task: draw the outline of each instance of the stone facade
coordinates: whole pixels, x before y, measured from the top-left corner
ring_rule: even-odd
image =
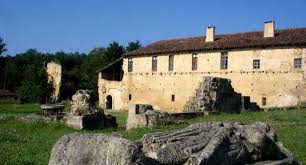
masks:
[[[272,107],[278,107],[295,106],[306,102],[305,66],[306,56],[306,48],[290,47],[292,48],[277,48],[255,49],[249,50],[245,49],[228,51],[228,70],[221,70],[220,65],[221,51],[209,52],[198,52],[198,67],[197,71],[191,71],[191,53],[178,54],[174,55],[174,71],[168,71],[168,55],[158,55],[157,72],[151,72],[151,56],[133,57],[133,72],[128,72],[128,59],[123,59],[123,65],[124,75],[122,81],[110,81],[99,78],[99,92],[100,106],[104,107],[106,95],[111,95],[113,98],[113,109],[128,109],[128,103],[141,104],[151,104],[157,109],[172,111],[182,111],[184,106],[189,99],[190,96],[194,96],[195,92],[202,80],[204,76],[213,76],[231,79],[233,88],[244,96],[250,96],[252,102],[255,102],[263,108]],[[298,69],[294,69],[293,64],[294,58],[302,58],[302,68]],[[253,69],[252,63],[254,59],[260,59],[261,65],[261,69]],[[266,105],[262,105],[262,98],[266,97]],[[171,95],[175,95],[175,101],[171,102]],[[129,94],[131,94],[131,100],[129,100]]]
[[[205,76],[217,77],[230,79],[232,86],[237,93],[241,93],[242,97],[249,97],[251,102],[257,103],[262,108],[300,106],[306,104],[306,79],[305,75],[306,67],[306,29],[280,30],[274,32],[274,22],[269,22],[265,24],[265,30],[260,32],[252,32],[224,35],[218,35],[214,36],[214,27],[208,28],[209,41],[206,41],[205,37],[196,37],[159,41],[148,46],[124,55],[122,59],[122,78],[115,81],[104,79],[104,71],[99,70],[99,79],[98,79],[100,107],[105,109],[107,98],[112,98],[111,109],[118,110],[127,110],[129,104],[152,104],[154,109],[164,110],[170,112],[180,112],[184,111],[184,107],[191,98],[195,96]],[[193,55],[197,57],[197,69],[192,69]],[[222,68],[221,63],[223,55],[226,55],[226,67]],[[153,57],[157,60],[156,71],[152,71]],[[173,60],[173,69],[169,71],[170,55]],[[297,58],[300,62],[298,67],[294,67],[294,62]],[[129,59],[132,66],[132,70],[128,69]]]
[[[53,62],[49,62],[47,65],[48,81],[50,82],[51,80],[54,90],[52,96],[51,96],[54,101],[58,100],[59,95],[60,91],[61,80],[62,68],[60,64]]]

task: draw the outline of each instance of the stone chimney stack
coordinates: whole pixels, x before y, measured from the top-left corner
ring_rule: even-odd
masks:
[[[206,42],[213,42],[214,41],[215,33],[215,27],[213,26],[209,26],[211,27],[207,27],[206,36]]]
[[[274,36],[275,26],[275,22],[273,21],[267,21],[269,22],[265,22],[264,25],[264,36],[265,38],[270,37],[274,37],[275,35]]]

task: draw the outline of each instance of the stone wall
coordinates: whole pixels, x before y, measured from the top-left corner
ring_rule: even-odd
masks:
[[[236,49],[228,51],[228,69],[224,70],[220,70],[220,65],[221,51],[198,52],[198,68],[195,72],[191,70],[192,53],[174,54],[174,71],[168,72],[168,54],[160,55],[157,58],[158,63],[156,72],[151,72],[151,64],[152,56],[133,57],[133,72],[127,72],[127,59],[124,59],[123,65],[124,75],[123,79],[116,89],[107,87],[109,82],[99,79],[99,93],[104,93],[101,86],[106,87],[105,91],[115,90],[121,93],[114,96],[114,103],[114,109],[128,109],[128,103],[139,104],[149,104],[153,105],[154,109],[160,109],[172,112],[180,112],[190,97],[195,95],[195,91],[203,80],[203,76],[210,76],[226,78],[232,80],[232,85],[236,92],[240,93],[244,96],[250,96],[251,102],[255,102],[262,108],[276,107],[295,106],[306,102],[305,70],[306,52],[306,48],[299,48],[292,47],[288,48],[243,49]],[[294,58],[302,58],[302,69],[294,69],[293,64]],[[261,66],[260,69],[253,69],[253,59],[260,59]],[[100,94],[100,107],[106,98]],[[266,97],[266,105],[262,105],[262,98]],[[172,101],[172,95],[175,95],[175,101]],[[129,93],[132,97],[129,101]]]
[[[60,64],[53,62],[49,62],[47,65],[48,80],[49,82],[52,81],[52,84],[54,89],[53,93],[51,97],[56,101],[58,99],[60,91],[61,80],[62,68]]]

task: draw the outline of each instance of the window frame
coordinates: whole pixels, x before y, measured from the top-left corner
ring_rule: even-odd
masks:
[[[260,69],[261,68],[261,64],[260,59],[253,59],[253,69]],[[257,62],[259,63],[256,63]]]
[[[151,67],[152,71],[152,72],[156,72],[157,70],[157,56],[152,56],[152,69]]]
[[[128,72],[132,72],[133,70],[133,59],[132,58],[128,58]]]
[[[301,69],[302,67],[302,58],[294,58],[294,62],[293,63],[294,69]],[[299,63],[298,64],[295,62],[299,61]]]
[[[193,53],[192,56],[192,71],[196,71],[197,70],[198,62],[198,54],[197,53]]]
[[[228,68],[228,52],[221,52],[220,63],[220,69],[223,70],[227,70]]]
[[[174,55],[169,55],[168,64],[168,71],[173,71],[174,69]]]
[[[266,97],[262,97],[262,106],[266,106],[267,104],[267,98]]]

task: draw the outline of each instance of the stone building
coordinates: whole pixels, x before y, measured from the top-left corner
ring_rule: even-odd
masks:
[[[210,76],[226,78],[231,79],[231,84],[236,92],[240,93],[244,96],[249,97],[252,102],[256,102],[262,108],[297,106],[306,103],[306,79],[305,75],[306,67],[306,28],[287,29],[275,30],[275,26],[274,21],[264,23],[264,31],[247,32],[232,34],[215,35],[215,27],[208,27],[205,36],[164,40],[159,41],[134,51],[124,54],[122,58],[116,60],[98,71],[99,75],[98,83],[99,89],[99,104],[102,108],[119,110],[128,108],[129,103],[138,104],[149,104],[153,105],[154,109],[159,109],[171,112],[182,112],[186,103],[195,95],[200,83],[204,81],[203,76]]]
[[[51,82],[52,82],[52,87],[53,85],[54,90],[51,96],[53,101],[57,101],[59,96],[60,91],[61,79],[62,69],[61,65],[55,62],[49,62],[48,64],[47,62],[47,67],[48,81]]]

